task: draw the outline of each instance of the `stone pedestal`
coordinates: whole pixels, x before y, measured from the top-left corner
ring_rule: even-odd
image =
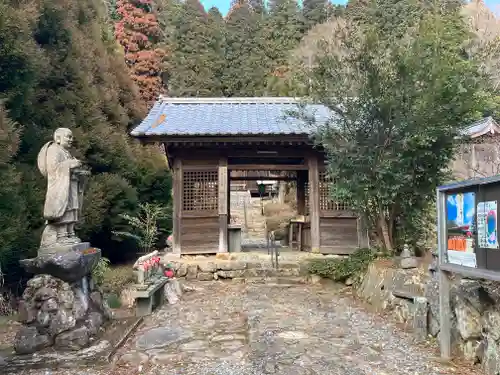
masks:
[[[90,281],[88,297],[85,295],[79,282],[73,283],[68,283],[49,275],[39,275],[29,280],[19,305],[19,320],[23,325],[16,335],[14,346],[15,350],[18,354],[30,354],[50,346],[60,350],[79,350],[88,346],[94,341],[104,323],[111,318],[111,313],[103,298],[102,292]]]
[[[30,354],[50,346],[60,350],[79,350],[88,346],[94,341],[105,322],[111,318],[111,313],[100,290],[93,282],[91,278],[91,272],[98,263],[101,256],[101,250],[91,247],[89,243],[81,243],[67,246],[63,251],[44,252],[34,259],[27,259],[20,262],[27,272],[35,274],[28,282],[19,305],[19,320],[23,325],[17,334],[14,345],[17,354]]]

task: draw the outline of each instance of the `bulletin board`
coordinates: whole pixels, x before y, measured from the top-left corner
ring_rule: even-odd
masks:
[[[500,249],[498,237],[499,230],[498,215],[498,205],[500,201],[500,176],[469,180],[439,187],[437,191],[437,223],[439,264],[438,268],[439,286],[440,344],[442,358],[450,358],[451,352],[451,326],[450,319],[452,315],[450,303],[450,290],[455,276],[478,279],[490,280],[500,282]]]

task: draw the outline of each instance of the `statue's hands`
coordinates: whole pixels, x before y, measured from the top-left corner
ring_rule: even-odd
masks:
[[[73,159],[71,164],[71,168],[78,168],[82,166],[82,165],[81,161],[77,159]]]

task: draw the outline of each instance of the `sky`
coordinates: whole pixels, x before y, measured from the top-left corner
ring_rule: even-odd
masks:
[[[224,16],[228,11],[230,6],[231,0],[201,0],[202,3],[207,10],[215,5]],[[500,13],[500,0],[485,0],[485,2],[496,14]],[[336,0],[332,1],[336,4],[345,4],[348,0]]]

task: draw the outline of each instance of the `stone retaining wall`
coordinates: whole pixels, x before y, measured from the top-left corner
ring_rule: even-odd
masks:
[[[437,278],[429,273],[426,267],[404,270],[384,263],[373,263],[369,268],[360,286],[356,291],[359,296],[377,309],[383,311],[392,311],[394,318],[399,322],[413,328],[419,338],[437,339],[440,331],[439,312],[439,290]],[[450,318],[452,329],[452,344],[456,353],[473,363],[480,364],[487,375],[496,375],[500,373],[500,287],[498,283],[456,278],[453,284],[450,297],[452,314]],[[427,309],[423,310],[418,308],[418,301],[426,301]],[[425,328],[422,335],[422,324]]]
[[[301,263],[295,262],[281,262],[277,270],[259,262],[248,262],[237,260],[222,260],[214,259],[216,260],[198,261],[200,260],[188,261],[166,261],[166,264],[171,264],[175,272],[176,278],[184,278],[187,280],[192,280],[207,281],[221,279],[241,279],[256,278],[277,277],[281,276],[286,277],[299,277],[307,275],[307,271]]]

